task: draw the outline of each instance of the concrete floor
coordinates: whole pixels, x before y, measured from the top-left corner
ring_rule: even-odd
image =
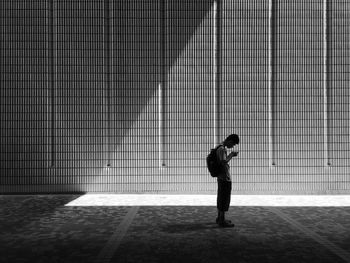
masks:
[[[235,228],[219,228],[215,223],[216,211],[215,204],[189,206],[179,202],[180,206],[172,205],[151,205],[115,206],[108,203],[104,205],[68,205],[80,195],[1,195],[0,200],[0,262],[43,262],[47,263],[62,262],[175,262],[288,262],[350,262],[350,206],[343,206],[239,206],[233,201],[227,217],[235,223]]]

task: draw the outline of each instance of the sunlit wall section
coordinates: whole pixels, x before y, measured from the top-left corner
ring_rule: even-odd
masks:
[[[341,191],[349,188],[349,165],[347,161],[349,152],[349,93],[348,89],[349,83],[348,75],[349,69],[348,38],[349,4],[344,1],[333,2],[319,1],[243,1],[223,1],[222,12],[223,17],[222,36],[222,100],[220,113],[222,120],[222,139],[230,133],[236,133],[240,135],[241,140],[239,157],[232,162],[232,169],[235,191],[296,192],[300,191],[313,192]]]
[[[233,190],[238,191],[249,191],[266,190],[272,185],[270,175],[274,173],[269,168],[268,106],[268,80],[269,44],[268,1],[222,1],[222,65],[221,106],[220,111],[222,128],[220,132],[221,140],[230,134],[235,133],[240,137],[239,153],[238,157],[233,158],[231,162],[231,171],[233,179]]]
[[[350,2],[345,0],[339,0],[335,1],[329,1],[328,5],[329,11],[328,19],[329,23],[328,28],[329,35],[328,42],[328,54],[329,64],[328,68],[329,106],[329,148],[330,152],[329,157],[330,167],[333,174],[329,183],[330,189],[349,189],[350,181],[350,174],[349,170],[350,162],[350,133],[349,126],[350,114],[349,116],[350,107],[349,103],[350,99]]]
[[[303,189],[314,190],[326,189],[328,180],[326,163],[327,146],[325,130],[325,90],[324,73],[325,67],[324,54],[324,21],[323,17],[324,11],[323,1],[276,1],[275,6],[276,14],[275,25],[275,48],[273,52],[275,59],[275,85],[274,89],[275,103],[274,119],[275,127],[275,154],[276,172],[281,175],[279,189],[284,190],[299,190]]]
[[[173,0],[166,3],[167,22],[166,27],[166,56],[167,70],[166,74],[167,84],[166,89],[167,111],[166,116],[167,140],[165,165],[163,173],[166,177],[165,190],[193,192],[213,190],[215,186],[215,180],[211,178],[206,169],[205,158],[214,142],[213,103],[213,58],[214,54],[213,47],[213,25],[213,1],[209,0],[204,1],[200,0],[185,0],[177,1]]]

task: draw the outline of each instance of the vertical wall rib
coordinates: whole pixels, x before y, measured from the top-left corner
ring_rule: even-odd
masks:
[[[221,86],[221,74],[220,70],[221,66],[221,0],[214,0],[213,6],[214,20],[214,24],[213,35],[214,41],[213,48],[214,46],[213,59],[213,73],[214,75],[213,84],[214,114],[214,145],[217,145],[221,140],[220,130],[221,130],[220,123],[221,125],[220,114],[220,104],[221,92],[220,94]]]
[[[328,88],[329,90],[328,83],[328,48],[328,13],[327,9],[328,3],[327,5],[328,0],[323,0],[323,101],[324,105],[323,109],[324,121],[323,125],[324,135],[324,163],[325,167],[330,165],[328,153],[328,131],[329,133],[328,124]]]
[[[55,163],[55,100],[56,78],[56,61],[55,57],[56,53],[56,46],[55,42],[56,38],[55,15],[54,0],[47,0],[47,34],[48,38],[47,53],[47,81],[47,121],[46,119],[47,127],[47,155],[47,163],[49,168],[54,167]]]
[[[110,167],[111,163],[111,152],[110,147],[111,149],[110,136],[111,138],[110,131],[110,82],[111,84],[110,77],[110,65],[111,67],[110,58],[111,54],[110,53],[110,5],[109,0],[104,0],[104,91],[103,89],[104,95],[103,103],[104,107],[103,112],[104,112],[104,116],[103,120],[105,128],[104,139],[105,137],[104,144],[104,150],[106,155],[106,159],[107,167]]]
[[[166,151],[166,104],[166,66],[165,61],[166,57],[165,51],[166,39],[165,35],[166,33],[165,29],[166,25],[166,19],[165,0],[158,0],[158,6],[159,10],[158,19],[158,71],[159,78],[158,95],[158,132],[159,140],[158,138],[159,150],[159,168],[166,167],[166,157],[165,159]]]
[[[274,27],[275,23],[274,22],[274,17],[275,13],[274,6],[275,8],[274,0],[269,0],[269,5],[268,10],[269,14],[268,17],[268,119],[269,125],[268,123],[269,131],[269,165],[271,166],[275,165],[274,154],[274,97],[274,52],[275,48],[274,41],[275,32]]]
[[[53,72],[52,68],[53,62],[53,49],[52,42],[53,44],[52,38],[53,34],[52,30],[53,18],[53,5],[52,0],[47,0],[46,4],[47,18],[46,22],[47,30],[47,55],[46,53],[47,59],[47,86],[46,90],[47,94],[47,104],[46,133],[47,155],[47,166],[51,168],[53,163],[52,152],[52,118],[51,120],[52,114],[52,101],[53,83],[52,78]]]

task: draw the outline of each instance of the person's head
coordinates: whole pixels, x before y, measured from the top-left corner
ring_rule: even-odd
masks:
[[[234,145],[239,144],[239,139],[238,135],[234,134],[229,135],[224,141],[223,144],[228,148],[232,148]]]

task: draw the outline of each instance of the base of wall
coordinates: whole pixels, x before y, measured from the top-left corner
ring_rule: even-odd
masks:
[[[46,185],[44,186],[0,186],[0,194],[5,195],[16,195],[39,194],[75,194],[79,195],[86,194],[143,194],[165,194],[169,195],[190,194],[197,195],[195,194],[206,195],[216,195],[216,187],[212,190],[205,190],[201,191],[195,190],[192,191],[188,190],[184,190],[180,191],[176,190],[170,191],[172,190],[163,191],[165,190],[153,191],[137,191],[133,190],[129,191],[112,190],[106,191],[91,191],[80,189],[75,189],[75,187],[59,186],[55,185],[55,186]],[[304,188],[303,190],[268,190],[264,191],[250,190],[232,190],[232,195],[345,195],[350,195],[350,189],[332,190],[327,189],[313,190],[308,190]]]

